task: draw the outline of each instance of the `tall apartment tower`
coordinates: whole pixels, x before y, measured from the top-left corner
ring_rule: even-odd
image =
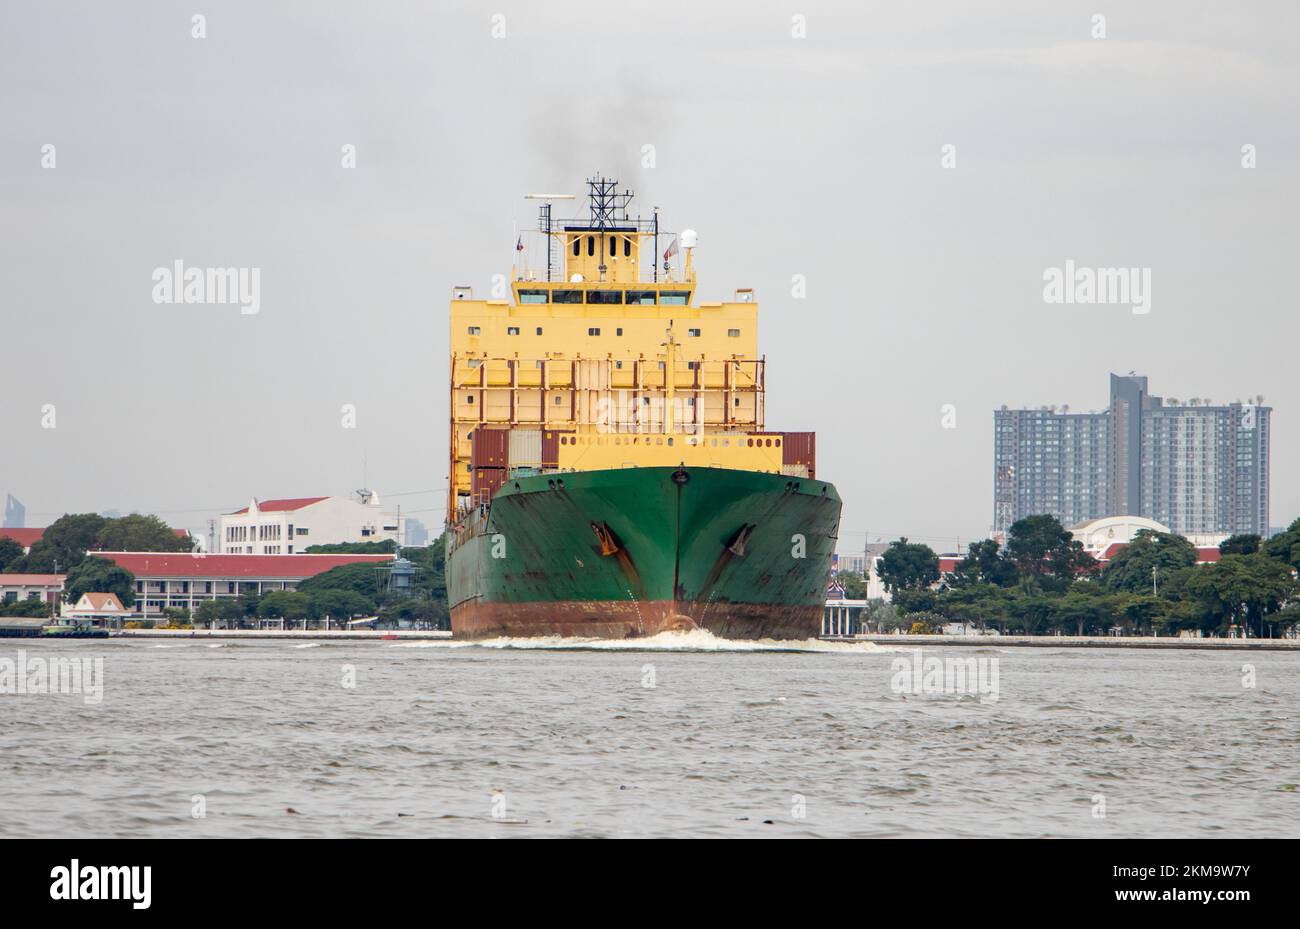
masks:
[[[1102,412],[1076,413],[1050,408],[994,411],[994,529],[1000,532],[1025,515],[1052,514],[1067,526],[1108,515],[1138,515],[1153,519],[1184,535],[1268,534],[1270,408],[1261,405],[1262,399],[1216,406],[1198,399],[1185,402],[1150,395],[1146,377],[1110,375],[1110,405]]]

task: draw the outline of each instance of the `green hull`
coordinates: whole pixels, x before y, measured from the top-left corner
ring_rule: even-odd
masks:
[[[811,638],[818,635],[842,505],[833,485],[811,479],[729,469],[657,467],[538,475],[507,482],[488,506],[471,512],[448,534],[447,581],[453,631],[463,637],[562,635],[613,637],[652,635],[667,629],[700,628],[731,638]]]

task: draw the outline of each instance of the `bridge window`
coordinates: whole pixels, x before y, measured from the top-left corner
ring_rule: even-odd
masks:
[[[580,290],[557,290],[552,292],[552,302],[556,304],[581,304],[583,301],[583,292]]]
[[[520,290],[518,293],[518,302],[521,304],[544,304],[548,302],[548,290],[530,289],[528,290]]]
[[[660,294],[660,303],[664,305],[669,305],[684,306],[688,304],[690,294],[687,292],[681,292],[669,293],[665,292]]]
[[[572,253],[575,257],[579,256],[580,252],[580,237],[574,236],[572,243]]]
[[[587,293],[587,304],[623,304],[623,292],[620,290],[589,290]]]
[[[654,291],[628,291],[626,295],[625,303],[635,305],[652,305],[656,303],[656,295]]]
[[[617,242],[616,238],[610,236],[609,243],[609,253],[610,257],[616,257]]]
[[[631,251],[631,240],[629,236],[623,239],[624,245],[624,257],[630,257]]]
[[[594,236],[587,236],[587,252],[588,256],[593,256],[595,251]]]

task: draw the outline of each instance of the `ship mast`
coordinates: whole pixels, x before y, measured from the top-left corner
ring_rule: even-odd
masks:
[[[674,435],[675,357],[675,342],[671,319],[666,334],[665,389],[664,434],[669,435]]]

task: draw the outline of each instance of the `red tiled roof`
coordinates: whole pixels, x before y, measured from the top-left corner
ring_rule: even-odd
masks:
[[[960,557],[955,557],[941,556],[938,558],[939,564],[939,570],[941,574],[946,574],[954,572],[958,563],[963,559]]]
[[[11,586],[38,586],[63,585],[67,575],[59,574],[16,574],[0,573],[0,587]]]
[[[346,564],[384,562],[392,559],[394,555],[320,554],[268,555],[232,554],[150,553],[95,552],[95,556],[110,560],[141,578],[158,577],[199,578],[250,578],[305,579]]]
[[[1216,547],[1199,547],[1196,549],[1197,555],[1197,563],[1214,563],[1220,560],[1220,550]],[[1113,542],[1102,552],[1096,556],[1099,561],[1105,562],[1111,560],[1118,552],[1127,547],[1128,543],[1122,542]]]
[[[1107,561],[1114,557],[1119,551],[1126,547],[1128,543],[1120,542],[1115,542],[1108,545],[1106,549],[1096,557],[1102,561]]]
[[[29,547],[43,537],[44,528],[0,528],[0,538],[10,538],[17,542],[25,548]]]
[[[260,512],[294,511],[324,500],[329,499],[325,495],[316,497],[290,498],[262,501],[258,501],[257,505]],[[235,515],[247,513],[249,507],[245,507],[229,515]]]

